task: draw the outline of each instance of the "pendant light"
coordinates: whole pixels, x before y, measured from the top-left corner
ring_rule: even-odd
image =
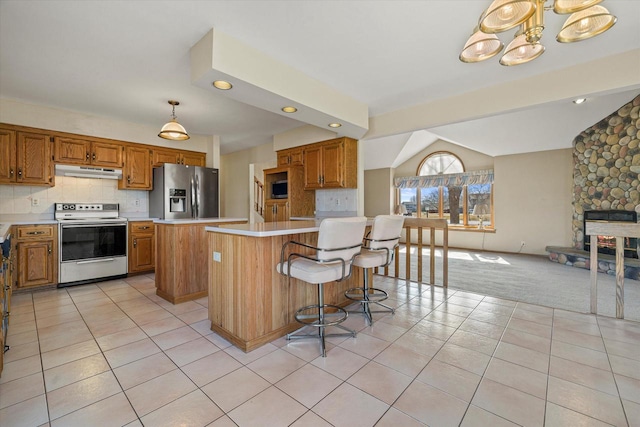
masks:
[[[466,43],[459,57],[459,59],[463,62],[469,63],[482,61],[491,58],[500,52],[504,46],[495,34],[487,34],[480,31],[476,28],[474,33],[470,37]]]
[[[161,130],[158,136],[165,139],[178,141],[182,141],[190,139],[190,137],[187,133],[184,127],[177,122],[175,112],[175,106],[179,105],[179,102],[174,100],[169,100],[168,102],[172,107],[172,116],[171,120],[164,125]]]
[[[600,34],[612,27],[616,22],[617,18],[609,13],[607,9],[601,6],[593,6],[587,9],[582,10],[571,15],[567,20],[558,34],[556,38],[558,42],[567,43],[584,40]]]

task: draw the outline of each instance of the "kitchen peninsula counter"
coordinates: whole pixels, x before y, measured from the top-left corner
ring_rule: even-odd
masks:
[[[241,224],[247,222],[247,218],[233,218],[224,218],[186,219],[168,220],[155,219],[156,258],[155,279],[157,295],[174,304],[200,298],[206,296],[208,292],[208,285],[207,276],[203,269],[207,264],[207,233],[204,227],[211,228],[224,224]]]
[[[293,318],[297,308],[317,303],[317,286],[292,278],[284,277],[277,272],[276,265],[280,260],[282,245],[290,240],[316,246],[320,221],[284,221],[280,222],[226,225],[218,227],[206,227],[208,238],[208,253],[209,319],[211,323],[211,329],[244,351],[249,351],[301,327]],[[325,286],[325,303],[345,306],[352,302],[344,297],[344,290],[362,284],[362,270],[354,268],[352,276],[341,282],[333,282]],[[311,253],[298,245],[293,251]]]

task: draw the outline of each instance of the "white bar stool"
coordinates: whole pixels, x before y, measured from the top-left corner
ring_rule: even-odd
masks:
[[[283,245],[280,262],[276,267],[278,272],[288,277],[292,277],[318,286],[318,303],[300,308],[296,311],[295,318],[301,324],[318,328],[318,334],[302,334],[292,333],[287,335],[287,340],[301,338],[320,338],[322,357],[326,357],[325,337],[342,336],[356,337],[356,332],[340,325],[348,317],[348,313],[341,307],[324,303],[324,284],[333,281],[341,281],[351,276],[353,259],[359,254],[367,219],[363,216],[354,218],[329,218],[322,221],[319,229],[317,247],[293,241],[288,241]],[[285,257],[287,248],[292,245],[307,248],[315,251],[315,257],[308,254],[292,252]],[[329,326],[335,326],[348,332],[342,333],[325,334],[325,329]]]
[[[398,244],[405,217],[396,215],[380,215],[375,217],[371,231],[364,239],[365,243],[360,253],[354,260],[353,265],[364,269],[364,287],[348,289],[345,293],[346,297],[361,304],[362,310],[355,312],[364,314],[371,326],[373,322],[372,313],[387,312],[394,313],[395,309],[380,302],[388,298],[387,292],[381,289],[370,287],[369,280],[369,270],[375,267],[383,267],[388,265],[392,262],[395,250]],[[382,310],[372,311],[370,307],[371,303],[382,307]]]

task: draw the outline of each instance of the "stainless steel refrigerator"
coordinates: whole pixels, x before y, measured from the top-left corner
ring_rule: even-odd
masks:
[[[166,164],[153,170],[153,188],[149,197],[149,209],[150,217],[156,217],[164,219],[215,218],[219,217],[219,178],[218,169],[174,164]]]

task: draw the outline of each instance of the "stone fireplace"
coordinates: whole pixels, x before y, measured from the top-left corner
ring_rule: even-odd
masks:
[[[572,226],[573,232],[573,248],[582,250],[584,246],[584,216],[586,211],[605,211],[616,210],[640,212],[640,132],[640,94],[637,97],[609,116],[584,131],[574,139],[573,161],[574,165],[573,218]]]

